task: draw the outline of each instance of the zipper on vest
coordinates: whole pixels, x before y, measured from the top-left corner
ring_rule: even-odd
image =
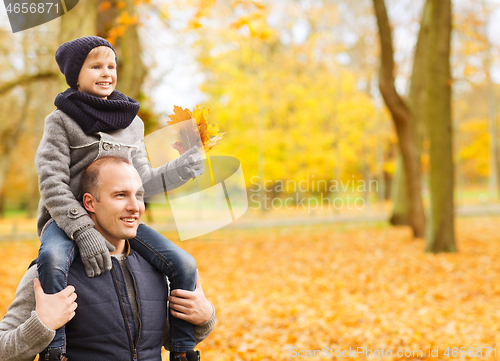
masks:
[[[137,339],[134,348],[134,361],[136,358],[136,351],[138,346],[139,340],[141,333],[141,321],[140,304],[138,298],[138,290],[135,278],[129,267],[127,259],[125,259],[125,263],[134,283],[135,293],[135,297],[137,306],[138,314],[138,322]]]
[[[122,312],[125,316],[125,323],[127,327],[130,344],[133,345],[133,360],[136,361],[137,359],[137,355],[136,344],[135,346],[132,337],[132,335],[128,321],[128,318],[124,307],[122,298],[119,287],[116,280],[116,274],[114,269],[113,266],[111,270],[113,278],[113,279],[120,303],[120,305]]]

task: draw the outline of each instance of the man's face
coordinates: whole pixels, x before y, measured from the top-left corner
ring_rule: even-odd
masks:
[[[116,86],[117,75],[114,51],[108,48],[109,49],[106,53],[91,57],[92,56],[87,57],[80,71],[78,82],[78,90],[95,96],[100,98],[105,99],[113,92]]]
[[[143,198],[144,192],[141,180],[137,172],[133,166],[123,163],[109,163],[102,166],[100,170],[100,186],[96,191],[97,194],[90,197],[88,202],[85,206],[87,210],[93,213],[93,218],[95,225],[95,229],[99,231],[110,243],[114,244],[118,241],[135,237],[140,221],[145,209]]]

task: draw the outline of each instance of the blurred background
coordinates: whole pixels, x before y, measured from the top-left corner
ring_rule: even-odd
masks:
[[[197,105],[210,109],[207,121],[218,125],[225,138],[208,154],[235,156],[241,163],[247,188],[249,210],[239,219],[224,229],[179,244],[196,257],[206,294],[218,309],[218,325],[201,350],[211,360],[286,360],[298,357],[298,350],[366,348],[400,350],[423,350],[423,359],[430,358],[429,349],[439,348],[439,359],[461,357],[452,353],[452,347],[474,348],[470,358],[494,359],[493,354],[478,356],[477,348],[495,347],[498,340],[500,288],[496,255],[500,253],[497,225],[500,218],[500,168],[498,142],[500,74],[500,0],[428,0],[255,0],[84,0],[65,15],[46,24],[13,34],[5,8],[0,8],[0,169],[0,272],[0,313],[4,314],[14,295],[15,287],[38,248],[35,223],[39,195],[34,156],[43,131],[43,119],[54,110],[54,97],[68,87],[53,57],[59,44],[84,35],[99,35],[111,41],[118,53],[118,90],[140,102],[140,114],[148,134],[164,126],[175,105],[191,109]],[[148,205],[145,221],[174,241],[179,240],[169,203]],[[394,355],[393,359],[413,359],[419,357]]]

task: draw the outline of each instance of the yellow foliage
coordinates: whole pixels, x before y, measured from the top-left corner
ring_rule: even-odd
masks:
[[[332,72],[313,58],[309,44],[287,48],[277,45],[270,46],[255,39],[251,41],[239,40],[236,30],[217,37],[217,42],[207,38],[200,50],[199,62],[210,77],[201,89],[210,96],[208,101],[213,107],[213,115],[232,136],[216,150],[222,154],[230,154],[241,160],[247,183],[257,174],[263,180],[283,180],[292,179],[298,181],[314,174],[319,179],[327,179],[348,177],[361,171],[367,164],[372,174],[376,174],[378,168],[376,155],[379,147],[385,149],[395,142],[390,121],[385,115],[378,114],[368,94],[357,89],[357,76],[352,72],[342,68]],[[228,50],[210,56],[212,46]],[[218,40],[231,45],[224,48]]]
[[[202,27],[201,23],[195,20],[190,20],[189,23],[188,28],[191,29],[198,29]]]
[[[111,7],[111,3],[108,1],[104,1],[102,2],[101,2],[97,10],[99,12],[105,11],[110,9]]]
[[[137,14],[131,17],[128,12],[125,10],[120,13],[120,15],[115,19],[116,25],[108,31],[107,40],[114,46],[116,42],[116,39],[124,35],[125,32],[129,27],[138,23],[139,16]]]
[[[215,0],[194,0],[193,3],[187,2],[186,5],[191,8],[194,7],[196,11],[195,15],[189,20],[188,25],[189,30],[197,29],[202,28],[201,19],[207,16],[213,7],[216,5],[217,1]]]
[[[136,24],[138,20],[138,16],[137,14],[132,17],[131,18],[129,14],[127,11],[123,11],[117,19],[116,18],[116,23],[122,25],[127,26],[127,27],[131,25]]]
[[[246,7],[253,6],[257,9],[260,10],[264,10],[265,8],[264,3],[263,5],[260,1],[246,0],[234,0],[231,6],[233,7],[233,8],[239,5],[242,5]]]
[[[478,175],[484,177],[488,175],[489,165],[488,166],[489,152],[488,120],[483,118],[484,119],[472,119],[461,124],[460,129],[460,140],[458,157],[462,164],[462,171],[467,177],[472,178]]]
[[[231,24],[231,27],[234,27],[235,29],[239,29],[244,26],[246,26],[250,33],[251,37],[260,39],[261,40],[265,40],[270,39],[274,32],[266,23],[265,19],[260,11],[259,12],[255,12],[248,15],[242,16],[237,20]]]
[[[119,37],[123,36],[127,28],[126,26],[122,25],[118,25],[109,30],[107,40],[113,45],[115,45],[116,39]]]

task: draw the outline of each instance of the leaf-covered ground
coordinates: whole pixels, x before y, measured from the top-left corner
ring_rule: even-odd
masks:
[[[500,284],[497,279],[500,269],[500,246],[499,217],[459,219],[457,223],[457,241],[460,252],[455,254],[424,254],[424,240],[411,240],[409,229],[370,225],[343,225],[224,231],[210,235],[210,239],[182,242],[181,246],[196,257],[204,291],[217,309],[217,325],[212,334],[199,346],[203,360],[287,360],[356,359],[360,360],[433,359],[495,360],[492,350],[486,358],[486,348],[500,345]],[[13,296],[16,285],[27,265],[36,253],[37,242],[15,243],[3,242],[0,246],[0,273],[1,285],[0,312],[4,313]],[[348,356],[349,348],[360,351],[358,357]],[[438,357],[429,358],[429,349],[437,351]],[[460,346],[469,355],[459,358]],[[372,351],[373,358],[367,357],[367,350]],[[500,358],[500,346],[497,353]]]

